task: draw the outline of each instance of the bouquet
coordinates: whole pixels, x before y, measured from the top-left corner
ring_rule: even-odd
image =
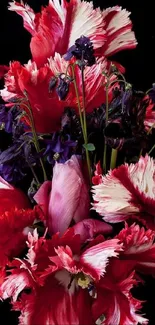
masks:
[[[21,325],[129,325],[148,324],[149,320],[139,293],[144,289],[146,276],[155,277],[155,162],[153,158],[154,151],[155,103],[155,85],[145,92],[135,90],[125,78],[125,68],[113,60],[114,54],[120,51],[135,48],[137,43],[128,11],[117,6],[103,10],[93,8],[93,3],[79,0],[61,0],[49,0],[48,6],[42,8],[40,13],[36,13],[24,2],[11,2],[8,9],[22,16],[24,27],[31,35],[30,47],[32,56],[28,63],[23,65],[17,61],[11,62],[9,66],[0,66],[0,75],[4,80],[4,88],[0,91],[3,103],[0,107],[0,135],[3,140],[0,144],[0,295],[2,302],[7,299],[13,311],[17,311],[18,319],[17,323]]]

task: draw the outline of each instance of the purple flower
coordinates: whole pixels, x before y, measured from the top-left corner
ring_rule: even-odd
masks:
[[[63,74],[62,73],[59,77],[59,83],[56,89],[56,91],[58,95],[60,100],[65,100],[66,97],[69,91],[69,86],[70,80]]]
[[[148,94],[150,98],[152,101],[152,103],[155,103],[155,83],[152,84],[152,88],[149,92],[148,90]]]
[[[58,80],[56,77],[52,77],[50,80],[49,85],[49,92],[51,92],[55,87],[57,83],[57,79]]]
[[[17,148],[19,147],[15,144],[10,147],[2,152],[0,155],[0,174],[7,182],[15,184],[22,179],[25,175],[24,170],[23,172],[25,165],[25,161],[24,159],[22,150]]]
[[[75,45],[71,46],[65,56],[66,61],[67,60],[70,60],[73,56],[77,59],[83,61],[80,63],[85,63],[85,65],[92,66],[94,63],[95,65],[95,59],[93,45],[89,38],[84,36],[82,36],[75,41]]]
[[[12,131],[12,126],[13,118],[11,112],[12,111],[7,111],[5,105],[1,105],[0,108],[0,124],[1,128],[4,128],[7,133],[11,133]]]
[[[20,121],[21,116],[21,112],[19,108],[16,106],[15,106],[8,110],[5,106],[6,105],[0,105],[0,126],[5,129],[6,132],[9,133],[13,133],[13,137],[15,136],[19,137],[24,131],[24,123]],[[20,128],[20,132],[19,134],[19,130]]]
[[[49,163],[54,165],[56,160],[57,161],[60,163],[63,163],[69,159],[71,157],[72,153],[72,149],[77,145],[76,141],[74,141],[70,140],[70,136],[68,135],[66,135],[66,139],[64,139],[60,136],[58,136],[55,132],[51,140],[47,140],[46,138],[45,142],[47,145],[44,155],[47,156],[47,160]]]
[[[0,155],[0,174],[4,179],[10,183],[15,184],[22,180],[23,178],[27,173],[31,166],[35,167],[35,166],[39,165],[39,156],[36,152],[32,139],[32,134],[29,132],[27,132],[14,141],[12,145],[7,149],[1,152]]]

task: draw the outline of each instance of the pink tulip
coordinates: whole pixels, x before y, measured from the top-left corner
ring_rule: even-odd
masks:
[[[47,225],[51,234],[57,232],[64,233],[65,231],[70,225],[73,220],[76,223],[82,220],[89,217],[89,189],[86,183],[82,174],[80,160],[77,156],[73,155],[70,159],[63,164],[61,163],[56,163],[53,169],[53,176],[52,183],[48,181],[43,184],[40,188],[36,194],[34,198],[37,203],[41,205],[44,212],[47,217]]]
[[[31,207],[30,206],[30,204],[27,198],[23,192],[18,189],[15,188],[8,183],[1,177],[0,178],[0,215],[1,215],[7,211],[11,210],[13,208],[23,209]]]

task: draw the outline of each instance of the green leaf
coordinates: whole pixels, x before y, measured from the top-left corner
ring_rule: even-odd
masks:
[[[95,147],[93,143],[86,143],[88,144],[83,144],[83,147],[89,151],[94,151],[95,149]]]

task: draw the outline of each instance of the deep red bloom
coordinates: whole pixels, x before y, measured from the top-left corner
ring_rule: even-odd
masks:
[[[92,178],[92,181],[93,185],[97,185],[101,183],[102,183],[102,171],[101,166],[99,161],[96,165],[96,169],[94,173],[95,174]]]
[[[29,101],[31,105],[35,122],[35,127],[38,132],[46,133],[54,131],[59,129],[61,122],[61,117],[65,107],[70,107],[75,108],[76,111],[79,112],[76,95],[73,82],[70,83],[69,88],[69,92],[64,101],[60,100],[55,89],[49,91],[50,79],[61,74],[65,74],[69,63],[63,59],[59,54],[55,54],[54,60],[50,57],[49,64],[39,69],[34,62],[29,61],[27,65],[23,66],[18,62],[14,62],[10,64],[10,68],[5,77],[5,87],[1,92],[2,98],[6,101],[10,101],[14,99],[14,98],[21,99],[25,97],[24,92],[26,91]],[[84,71],[86,104],[86,111],[91,112],[95,107],[99,107],[105,100],[105,91],[104,87],[105,83],[105,78],[102,74],[102,71],[106,71],[106,60],[90,67],[86,67]],[[79,96],[82,109],[82,91],[81,70],[76,66],[75,73]],[[68,70],[68,74],[72,79],[72,71],[70,67]],[[112,86],[109,90],[109,96],[111,96]],[[24,109],[28,112],[22,104],[20,109]]]
[[[123,250],[120,254],[119,258],[128,263],[128,270],[132,269],[131,270],[131,271],[135,270],[144,273],[151,274],[155,275],[155,246],[154,242],[155,238],[155,232],[149,229],[145,231],[144,227],[140,227],[139,225],[134,223],[130,226],[129,227],[126,223],[124,230],[123,228],[118,235],[115,237],[120,240],[121,243],[123,243]]]
[[[149,322],[144,318],[136,312],[141,308],[141,302],[131,296],[131,290],[137,283],[134,277],[134,273],[133,272],[129,274],[128,266],[122,261],[118,259],[112,259],[107,269],[107,271],[105,275],[96,286],[97,290],[97,297],[93,305],[93,313],[94,319],[99,319],[95,324],[99,324],[112,325],[112,324],[119,325],[131,325],[146,324]]]
[[[0,79],[4,77],[4,76],[7,72],[9,69],[9,67],[5,65],[0,65]]]
[[[25,246],[25,242],[27,235],[27,228],[31,227],[33,224],[34,220],[38,218],[38,214],[39,210],[37,211],[36,209],[32,210],[28,209],[27,210],[14,208],[0,215],[0,268],[5,266],[8,263],[15,257],[17,257],[19,253],[21,253],[23,249]]]
[[[0,216],[7,211],[8,211],[14,208],[22,209],[29,208],[30,206],[30,204],[26,196],[23,192],[16,188],[15,188],[8,183],[1,177],[0,178]]]
[[[89,292],[89,286],[100,279],[105,272],[105,268],[111,256],[117,256],[121,248],[117,239],[103,241],[97,244],[92,244],[81,251],[80,242],[80,235],[74,235],[73,229],[69,229],[61,239],[57,233],[50,241],[43,238],[38,239],[36,229],[33,236],[29,234],[27,243],[29,248],[26,260],[18,260],[13,263],[14,268],[11,271],[11,273],[1,287],[1,295],[3,299],[11,297],[14,305],[14,309],[21,311],[20,324],[24,325],[43,324],[57,325],[68,324],[81,324],[94,325],[94,321],[91,312],[92,298]],[[30,288],[31,292],[27,295],[22,291],[26,288]],[[16,300],[21,292],[19,301]]]

